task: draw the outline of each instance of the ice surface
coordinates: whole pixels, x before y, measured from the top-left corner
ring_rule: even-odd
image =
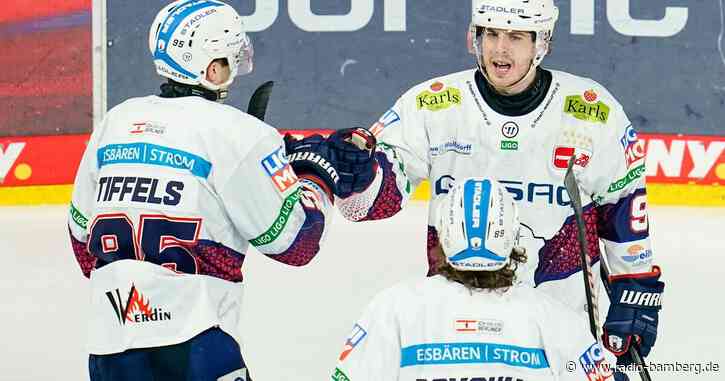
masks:
[[[423,276],[427,268],[425,261],[425,229],[427,208],[425,203],[413,203],[404,211],[389,220],[353,224],[336,215],[321,253],[307,267],[291,268],[251,251],[245,262],[244,356],[256,381],[279,380],[328,380],[345,339],[355,320],[374,294],[404,278]],[[46,207],[0,207],[0,255],[3,265],[0,269],[0,381],[37,380],[88,380],[84,330],[88,287],[72,255],[65,221],[67,208],[63,206]],[[718,373],[652,372],[653,380],[722,380],[725,373],[725,335],[721,328],[725,299],[722,293],[725,276],[725,209],[659,207],[650,208],[651,230],[656,261],[663,269],[663,280],[667,283],[661,316],[660,337],[648,361],[692,363],[717,362],[721,369]]]

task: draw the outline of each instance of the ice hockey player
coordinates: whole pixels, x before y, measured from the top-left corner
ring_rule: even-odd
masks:
[[[425,179],[429,180],[431,201],[429,221],[435,221],[438,202],[458,179],[478,175],[490,176],[503,183],[520,207],[523,228],[521,242],[529,254],[529,262],[521,268],[520,279],[539,288],[583,313],[586,302],[581,280],[581,270],[575,224],[563,180],[569,158],[575,155],[575,171],[579,178],[593,263],[599,263],[599,245],[601,239],[612,274],[613,297],[604,328],[604,343],[624,365],[631,362],[626,353],[633,337],[640,341],[642,355],[646,356],[655,342],[663,283],[659,281],[660,269],[654,265],[650,243],[644,173],[644,147],[618,101],[598,82],[564,72],[542,68],[540,64],[550,50],[558,11],[552,0],[479,0],[475,4],[469,31],[470,50],[475,56],[475,68],[425,81],[404,93],[370,130],[378,139],[377,151],[363,167],[366,151],[352,156],[361,170],[351,188],[360,190],[344,195],[335,203],[345,217],[356,222],[391,217],[405,206],[413,189]],[[439,242],[439,232],[428,223],[428,253],[429,275],[434,274],[439,258],[432,250]]]
[[[591,336],[581,315],[543,292],[527,285],[514,283],[519,268],[526,260],[525,250],[518,245],[519,224],[516,206],[510,194],[494,180],[485,178],[464,178],[439,200],[436,226],[441,242],[431,252],[437,256],[437,276],[405,281],[378,294],[368,306],[348,337],[332,377],[334,381],[353,380],[361,381],[434,380],[608,380],[612,375],[603,357],[603,351]]]
[[[149,45],[158,74],[167,79],[159,96],[134,97],[112,108],[93,132],[75,178],[69,221],[72,247],[83,274],[90,279],[91,298],[88,313],[89,372],[91,380],[248,380],[248,371],[241,354],[238,327],[242,304],[242,264],[250,244],[263,254],[288,265],[304,266],[317,254],[326,228],[338,176],[333,166],[315,152],[296,147],[297,158],[288,160],[285,144],[278,131],[258,119],[221,103],[235,77],[252,71],[252,46],[238,13],[228,4],[214,0],[179,0],[160,10],[149,30]]]

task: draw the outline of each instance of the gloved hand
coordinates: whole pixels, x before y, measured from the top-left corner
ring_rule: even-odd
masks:
[[[603,345],[616,355],[618,365],[628,365],[633,363],[633,359],[627,354],[633,338],[638,342],[640,349],[640,354],[644,357],[648,355],[656,340],[658,323],[658,313],[661,308],[661,299],[664,288],[664,283],[658,280],[661,275],[659,267],[654,266],[651,273],[635,274],[627,274],[610,276],[611,303],[603,329]]]
[[[376,138],[371,132],[364,128],[356,127],[336,131],[327,138],[327,151],[334,166],[338,171],[340,180],[335,194],[341,198],[346,198],[355,193],[361,192],[368,188],[373,181],[377,171],[377,162],[374,156],[376,148]]]
[[[330,154],[325,138],[317,133],[303,139],[295,139],[290,133],[284,136],[285,149],[289,163],[298,177],[307,179],[314,182],[323,189],[332,202],[337,191],[339,180],[340,179],[337,170],[331,161]]]

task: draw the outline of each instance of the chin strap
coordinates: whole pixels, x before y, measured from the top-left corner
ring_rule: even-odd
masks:
[[[164,98],[172,98],[190,96],[199,96],[208,100],[222,103],[228,96],[228,89],[210,90],[200,86],[183,84],[170,80],[166,83],[164,83],[160,86],[161,92],[160,96]]]

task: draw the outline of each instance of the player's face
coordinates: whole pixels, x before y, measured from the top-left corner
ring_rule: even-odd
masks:
[[[521,80],[529,71],[532,62],[535,56],[535,45],[530,32],[518,31],[507,31],[500,29],[486,28],[483,32],[482,40],[483,50],[483,63],[489,80],[494,88],[505,94],[516,94],[526,89],[533,82],[534,76]]]

